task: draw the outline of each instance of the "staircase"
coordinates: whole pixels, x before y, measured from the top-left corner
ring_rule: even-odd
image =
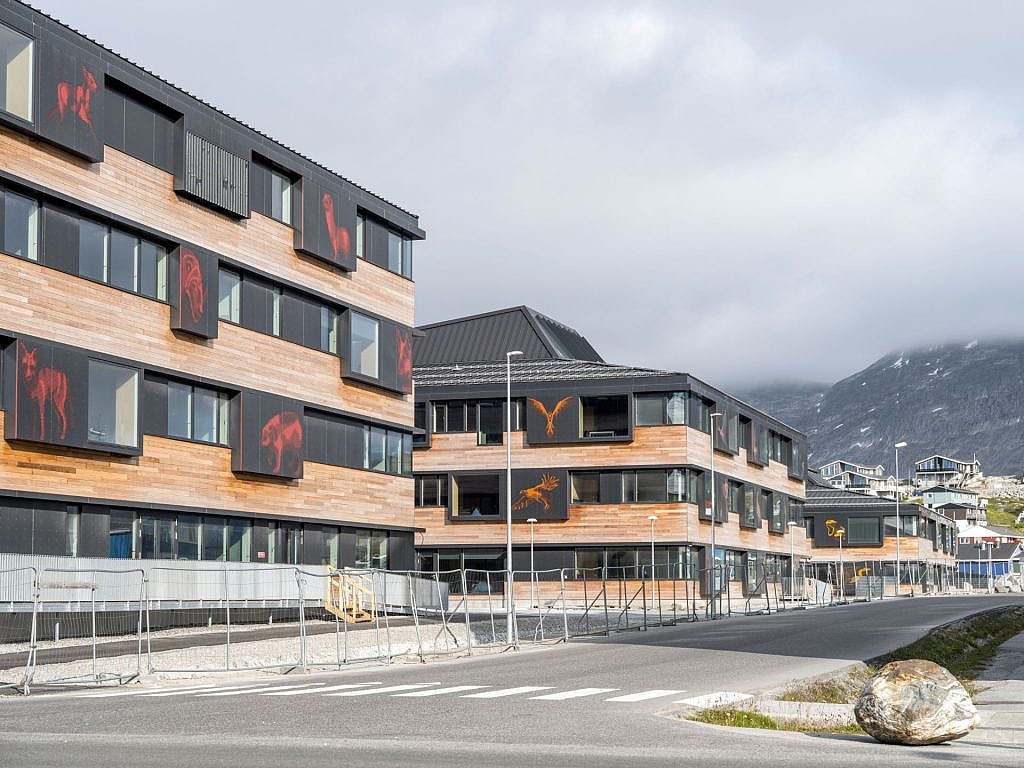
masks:
[[[376,600],[371,581],[367,584],[371,577],[367,575],[357,575],[340,572],[331,575],[328,581],[326,594],[323,603],[324,609],[349,624],[373,621],[376,615]]]

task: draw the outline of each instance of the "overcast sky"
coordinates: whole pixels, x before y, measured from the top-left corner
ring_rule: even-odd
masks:
[[[420,216],[429,238],[416,249],[417,321],[422,323],[524,303],[579,329],[609,361],[684,370],[726,386],[780,379],[836,380],[902,345],[1019,333],[1024,326],[1021,248],[1024,241],[1023,6],[1013,2],[719,2],[715,3],[423,2],[34,0],[39,7],[164,77]]]

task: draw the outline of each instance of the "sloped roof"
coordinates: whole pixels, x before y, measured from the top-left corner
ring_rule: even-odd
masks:
[[[956,459],[942,454],[934,454],[914,462],[915,466],[929,460],[939,458],[959,464],[971,465],[977,463],[977,459],[967,460]],[[951,470],[922,470],[925,472],[936,472],[949,471]]]
[[[517,382],[546,382],[675,376],[679,374],[657,370],[581,360],[523,360],[513,359],[512,366],[513,380]],[[506,365],[503,359],[501,362],[452,363],[440,365],[414,366],[414,378],[418,387],[435,387],[492,384],[503,384],[506,380]]]
[[[504,362],[508,351],[523,351],[522,360],[572,360],[604,363],[603,359],[585,337],[574,329],[526,306],[519,306],[425,325],[417,329],[423,334],[414,341],[414,362],[417,367],[461,363]]]
[[[987,544],[981,545],[970,543],[958,543],[956,550],[956,559],[967,561],[985,561],[989,559],[989,549]],[[992,560],[1006,560],[1017,556],[1020,544],[1016,542],[997,544],[992,547]]]
[[[978,493],[970,490],[953,488],[943,485],[934,485],[919,492],[922,493],[939,492],[962,493],[978,496]]]

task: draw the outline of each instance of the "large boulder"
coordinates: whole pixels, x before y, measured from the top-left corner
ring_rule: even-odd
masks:
[[[854,708],[857,723],[872,737],[883,743],[913,745],[926,745],[944,742],[966,736],[979,722],[979,717],[968,692],[951,673],[934,662],[923,660],[894,661],[883,667],[868,682]]]

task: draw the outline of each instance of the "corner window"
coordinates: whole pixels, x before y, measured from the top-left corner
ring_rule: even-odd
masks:
[[[291,178],[271,168],[269,172],[271,199],[271,208],[270,212],[271,217],[285,224],[292,225],[292,193],[294,182]]]
[[[241,275],[234,271],[221,268],[219,272],[219,286],[218,315],[220,319],[240,324],[241,296]]]
[[[584,396],[580,398],[580,437],[598,438],[627,436],[629,430],[628,395],[614,395],[612,396]]]
[[[137,447],[138,381],[138,371],[124,366],[93,360],[89,360],[88,409],[88,439],[92,442],[128,447]]]
[[[379,322],[374,319],[353,311],[351,315],[351,354],[350,367],[353,372],[375,379],[379,377],[378,358]]]
[[[7,253],[34,261],[38,261],[38,206],[35,200],[9,191],[2,191],[3,239],[0,248]],[[0,36],[4,28],[0,25]]]
[[[688,392],[678,392],[667,395],[666,406],[667,425],[685,425],[687,422],[688,396]]]
[[[681,469],[671,469],[667,475],[667,500],[670,502],[685,502],[687,499],[687,487],[685,471]]]
[[[28,37],[0,24],[0,64],[3,68],[2,87],[0,91],[0,110],[30,122],[32,118],[33,86],[33,41]]]
[[[337,327],[338,313],[333,308],[325,306],[321,306],[320,311],[320,349],[333,354],[337,354]]]

